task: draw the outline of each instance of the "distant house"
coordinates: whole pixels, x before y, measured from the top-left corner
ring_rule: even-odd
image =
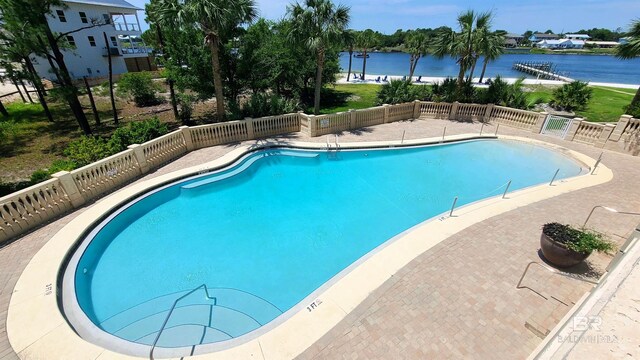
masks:
[[[544,40],[557,40],[560,38],[559,35],[553,34],[538,33],[534,33],[529,37],[529,41],[534,42],[532,43],[537,43]]]
[[[621,38],[618,40],[618,44],[622,45],[630,43],[629,42],[629,38]]]
[[[566,38],[565,39],[553,40],[543,40],[535,44],[538,48],[547,49],[580,49],[584,48],[585,41],[581,40],[573,40]]]
[[[64,0],[65,7],[51,7],[52,13],[47,18],[51,30],[62,34],[83,28],[83,30],[71,33],[65,37],[70,48],[63,51],[66,64],[72,78],[93,77],[103,77],[108,75],[108,66],[107,49],[104,37],[106,33],[112,57],[112,68],[114,74],[157,69],[150,57],[150,50],[142,40],[142,33],[137,13],[141,9],[123,0]],[[42,57],[32,56],[36,70],[40,76],[52,80],[56,78],[48,61]]]
[[[520,46],[524,39],[524,35],[512,34],[514,33],[510,33],[505,35],[505,47],[514,48],[518,46]]]
[[[586,41],[590,39],[591,38],[589,35],[585,34],[567,34],[566,33],[565,38],[572,40],[581,40]]]
[[[619,45],[619,42],[611,41],[586,41],[585,44],[593,47],[602,48],[613,48]]]

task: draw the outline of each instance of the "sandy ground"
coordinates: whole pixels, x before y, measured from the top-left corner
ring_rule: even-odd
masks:
[[[8,82],[0,82],[0,96],[11,93],[16,92],[16,88],[11,82],[7,81]],[[0,99],[3,103],[7,103],[21,98],[20,97],[19,94],[14,94],[16,95],[13,95],[1,98]],[[27,89],[30,90],[34,90],[34,88],[28,85],[27,84]],[[0,75],[2,75],[2,71],[0,69]],[[22,87],[20,90],[23,91]]]
[[[373,74],[365,76],[365,80],[354,80],[353,74],[349,82],[346,81],[346,74],[341,74],[341,78],[336,82],[339,84],[377,84],[381,85],[385,82],[375,82],[378,78],[382,79],[386,76]],[[533,79],[525,79],[523,84],[532,85],[563,85],[565,82],[553,80]],[[628,89],[637,89],[640,85],[636,85],[612,83],[590,82],[590,86],[603,86]],[[432,84],[444,81],[447,77],[426,77],[422,76],[420,84]],[[519,79],[516,78],[502,78],[509,83],[513,83]],[[394,79],[392,80],[402,79],[402,76],[388,76],[388,79]],[[472,80],[476,83],[479,83],[479,78],[475,78]],[[414,83],[418,83],[416,81],[418,77],[414,75]],[[479,88],[485,85],[478,84]],[[484,78],[487,80],[490,78]]]

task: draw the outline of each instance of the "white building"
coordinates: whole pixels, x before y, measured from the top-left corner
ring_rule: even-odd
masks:
[[[73,78],[81,78],[85,76],[91,78],[108,76],[108,60],[104,34],[105,32],[111,48],[113,74],[119,74],[131,71],[154,70],[155,66],[149,55],[150,51],[140,37],[142,33],[137,13],[140,9],[123,0],[65,0],[66,8],[52,7],[52,14],[47,17],[50,27],[54,33],[64,34],[85,27],[89,27],[66,36],[67,42],[75,48],[64,51],[65,63],[70,73]],[[35,57],[34,65],[40,76],[51,80],[55,78],[47,59]],[[102,25],[91,27],[92,24]]]
[[[565,38],[572,40],[581,40],[586,41],[590,39],[590,36],[586,34],[567,34],[566,33]]]
[[[584,48],[585,42],[584,40],[558,39],[560,40],[544,40],[537,43],[536,45],[538,48],[549,49],[580,49]]]

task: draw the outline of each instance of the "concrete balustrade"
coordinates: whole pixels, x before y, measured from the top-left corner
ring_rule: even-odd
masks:
[[[302,112],[256,119],[248,118],[241,121],[234,121],[191,127],[182,125],[178,130],[142,144],[130,145],[127,150],[70,172],[64,171],[54,174],[51,179],[23,190],[0,198],[0,243],[18,236],[125,184],[150,171],[191,151],[206,147],[296,132],[301,132],[312,137],[398,121],[414,119],[442,119],[489,122],[519,128],[540,134],[548,114],[508,108],[494,105],[469,104],[414,101],[409,103],[376,107],[318,116],[307,115]],[[636,155],[640,155],[640,120],[624,114],[616,125],[591,123],[579,118],[574,120],[564,140],[583,142],[597,147],[626,152]]]

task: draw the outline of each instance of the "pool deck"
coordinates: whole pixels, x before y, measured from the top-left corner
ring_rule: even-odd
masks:
[[[516,289],[516,285],[526,265],[532,261],[541,261],[538,255],[540,227],[545,223],[553,221],[581,224],[594,205],[605,205],[622,210],[637,211],[640,207],[640,158],[605,150],[603,163],[614,172],[614,179],[608,183],[575,191],[515,209],[480,222],[453,235],[419,256],[388,280],[335,327],[301,355],[300,359],[349,358],[455,358],[466,357],[500,359],[525,358],[543,341],[525,326],[525,322],[543,322],[550,313],[553,321],[540,327],[553,327],[571,307],[547,300],[527,289]],[[87,209],[89,205],[28,234],[0,249],[0,359],[18,359],[10,345],[6,333],[6,319],[9,300],[20,274],[37,251],[59,230]],[[479,132],[481,125],[437,120],[417,120],[392,123],[345,133],[340,136],[340,142],[398,140],[406,129],[405,140],[440,136],[446,125],[448,135]],[[532,270],[525,280],[531,287],[569,303],[577,302],[589,288],[586,284],[552,275],[538,269]],[[233,144],[202,149],[190,153],[140,179],[136,183],[221,157],[239,145]],[[612,239],[621,244],[638,222],[638,218],[597,212],[590,222],[590,227],[613,235]],[[591,146],[557,139],[501,126],[498,133],[531,138],[557,144],[595,158],[603,151]],[[586,266],[578,270],[597,275],[601,273],[610,259],[607,255],[593,255]],[[308,138],[299,133],[278,141],[296,140],[325,143],[326,137]],[[638,316],[627,307],[630,317],[635,317],[637,328]],[[494,126],[485,126],[485,132],[495,131]],[[639,341],[628,336],[620,341]],[[589,349],[592,355],[601,348]],[[602,346],[603,355],[610,351]],[[637,268],[630,278],[640,272]],[[639,351],[637,346],[630,351]]]

